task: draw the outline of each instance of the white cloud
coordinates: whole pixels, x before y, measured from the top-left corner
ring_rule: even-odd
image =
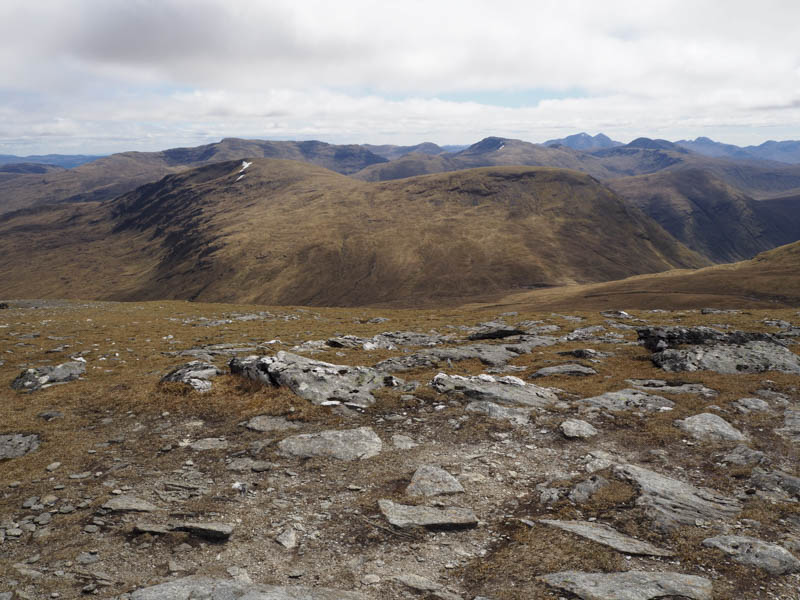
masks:
[[[575,1],[510,2],[410,0],[400,3],[358,1],[324,2],[319,0],[228,3],[218,0],[90,0],[23,2],[8,0],[0,5],[0,151],[152,149],[234,135],[253,137],[318,137],[333,141],[467,143],[489,133],[539,141],[581,130],[602,131],[623,140],[642,135],[676,138],[706,135],[741,144],[800,135],[800,48],[795,41],[800,5],[792,0],[752,2],[660,1],[579,2]],[[436,97],[545,89],[555,96],[532,106],[510,107],[439,101]]]

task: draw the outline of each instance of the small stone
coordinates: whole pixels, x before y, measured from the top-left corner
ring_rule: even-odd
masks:
[[[223,523],[207,522],[203,523],[197,522],[186,522],[175,525],[170,529],[173,531],[184,531],[196,536],[208,539],[214,541],[224,541],[230,538],[234,529],[232,525]]]
[[[292,527],[288,527],[281,532],[275,539],[280,544],[285,548],[290,550],[295,548],[297,545],[297,536],[295,531]]]
[[[379,583],[381,580],[380,576],[373,574],[366,574],[362,579],[362,583],[365,585],[373,585]]]
[[[56,470],[60,467],[62,463],[58,462],[53,462],[46,467],[47,472],[52,472]]]
[[[226,440],[218,438],[205,438],[194,442],[189,447],[193,450],[198,451],[221,450],[227,449],[229,445]]]
[[[418,446],[418,444],[411,438],[407,436],[399,434],[392,435],[392,443],[394,447],[400,450],[408,450]]]
[[[398,504],[386,499],[378,501],[380,510],[391,524],[401,528],[419,526],[433,528],[450,529],[475,527],[478,523],[478,519],[472,510],[458,507],[436,508],[421,506],[410,506]]]
[[[159,510],[156,506],[148,502],[133,496],[125,495],[110,498],[103,506],[104,509],[116,512],[153,512]]]

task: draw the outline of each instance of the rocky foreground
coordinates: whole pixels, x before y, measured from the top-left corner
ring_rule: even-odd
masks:
[[[179,303],[118,304],[10,301],[0,312],[0,521],[0,600],[97,597],[139,600],[289,600],[582,598],[588,600],[800,598],[800,479],[797,465],[800,440],[800,313],[793,311],[652,311],[563,314],[520,314],[486,310],[400,311],[272,309]]]

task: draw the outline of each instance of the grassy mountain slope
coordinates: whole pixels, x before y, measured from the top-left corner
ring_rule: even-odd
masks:
[[[113,198],[147,183],[155,181],[168,174],[211,163],[255,157],[277,158],[304,161],[346,174],[356,172],[371,164],[386,162],[386,159],[356,145],[338,146],[316,141],[303,142],[246,140],[233,138],[227,138],[218,143],[189,148],[178,148],[157,152],[128,152],[111,155],[67,171],[39,174],[23,175],[0,182],[0,213],[51,203],[85,201],[101,201]]]
[[[503,299],[497,306],[507,310],[542,310],[651,309],[696,309],[709,306],[720,308],[757,308],[796,307],[800,305],[800,241],[759,254],[753,259],[732,264],[718,265],[693,271],[679,270],[633,277],[619,281],[514,294]]]
[[[763,251],[800,239],[800,199],[785,199],[780,202],[754,200],[706,170],[696,169],[683,169],[614,180],[611,185],[618,193],[641,209],[684,244],[716,262],[730,262],[750,258]]]
[[[705,260],[678,243],[660,227],[589,176],[564,170],[519,167],[478,169],[381,183],[361,182],[318,167],[291,161],[255,159],[240,180],[240,161],[220,163],[169,176],[110,202],[55,206],[15,213],[0,221],[0,297],[72,297],[140,300],[165,298],[308,305],[443,304],[466,298],[496,296],[514,289],[615,279],[633,274],[704,265]]]

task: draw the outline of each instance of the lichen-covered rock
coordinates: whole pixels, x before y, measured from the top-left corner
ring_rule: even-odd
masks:
[[[460,482],[448,472],[441,468],[433,465],[422,465],[415,472],[409,485],[406,489],[406,493],[410,496],[434,496],[438,495],[462,493],[465,491]]]
[[[558,365],[542,368],[530,375],[530,378],[535,378],[555,376],[588,376],[597,375],[597,370],[575,363],[569,363],[567,364]]]
[[[134,591],[131,595],[131,600],[192,600],[196,599],[211,600],[367,600],[361,593],[319,587],[281,586],[246,583],[231,579],[215,579],[207,577],[190,576]]]
[[[527,383],[516,377],[511,376],[497,377],[485,374],[469,377],[439,373],[434,378],[430,385],[440,393],[459,393],[470,399],[495,402],[539,408],[544,408],[558,401],[558,396],[553,390]]]
[[[401,380],[370,367],[338,365],[315,360],[282,351],[273,356],[253,356],[242,359],[234,358],[229,363],[232,373],[275,386],[286,386],[299,396],[317,404],[328,402],[340,402],[359,407],[369,407],[376,401],[371,391],[384,387],[393,387],[401,384]]]
[[[782,345],[771,341],[752,341],[740,345],[720,344],[709,346],[694,346],[683,349],[667,349],[652,355],[653,363],[664,370],[673,372],[682,371],[692,372],[702,370],[709,370],[724,374],[759,373],[773,370],[793,374],[800,374],[800,357]]]
[[[542,519],[538,522],[564,530],[608,546],[620,552],[629,554],[659,556],[665,557],[674,556],[673,552],[659,548],[647,542],[639,540],[621,533],[607,525],[595,522],[583,521],[566,521]]]
[[[40,437],[36,434],[10,433],[12,434],[0,434],[0,460],[16,458],[23,456],[37,449],[40,443]]]
[[[84,361],[71,361],[54,366],[47,366],[25,369],[11,384],[11,388],[20,391],[34,391],[75,380],[85,373],[86,365]]]
[[[594,436],[598,434],[598,431],[589,423],[585,421],[577,419],[568,419],[560,424],[559,428],[565,437],[573,439],[586,439]]]
[[[475,527],[478,523],[478,519],[471,509],[456,507],[436,508],[424,506],[413,506],[398,504],[386,499],[378,501],[380,510],[391,524],[399,528],[418,527],[445,529],[457,529]]]
[[[175,367],[160,380],[163,382],[169,382],[184,383],[191,386],[195,390],[202,393],[210,390],[212,386],[211,379],[224,373],[214,365],[203,361],[197,360]]]
[[[709,538],[703,540],[703,546],[716,548],[729,555],[735,561],[741,564],[758,567],[774,575],[780,575],[800,571],[800,561],[784,548],[776,544],[768,543],[753,537],[729,535]]]
[[[301,458],[322,457],[330,457],[346,461],[370,458],[379,454],[382,448],[382,441],[370,427],[362,427],[357,429],[345,430],[333,430],[310,434],[304,434],[288,437],[278,443],[278,449],[282,454]]]
[[[768,334],[744,332],[740,331],[726,332],[704,326],[692,327],[669,326],[665,327],[642,327],[637,329],[639,340],[650,352],[659,352],[666,349],[686,345],[733,344],[735,345],[758,341],[774,342],[775,338]]]
[[[542,581],[551,586],[571,592],[584,600],[649,600],[666,597],[682,597],[694,600],[711,600],[713,592],[712,582],[702,577],[669,572],[630,571],[617,573],[593,573],[573,571],[567,571],[537,577]]]
[[[671,410],[675,404],[673,401],[660,396],[649,394],[637,389],[625,389],[614,392],[609,392],[593,397],[584,399],[580,401],[581,403],[611,411],[622,411],[635,410],[656,411]]]
[[[747,437],[722,418],[717,415],[710,413],[701,413],[682,420],[675,420],[676,426],[696,439],[712,441],[744,441]]]
[[[683,526],[696,526],[698,522],[724,520],[734,517],[741,511],[741,505],[734,499],[708,489],[700,488],[635,465],[627,464],[615,467],[614,471],[616,475],[635,483],[640,488],[640,495],[636,502],[637,506],[642,506],[660,528],[668,530]]]

